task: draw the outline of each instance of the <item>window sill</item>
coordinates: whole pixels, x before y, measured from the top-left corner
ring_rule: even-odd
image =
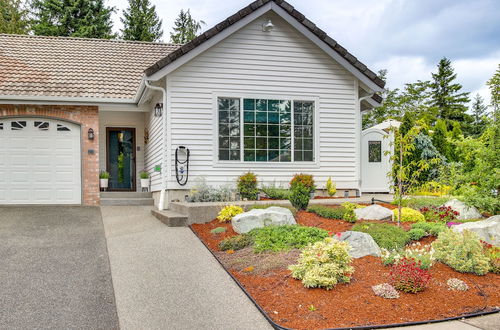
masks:
[[[216,168],[230,167],[235,168],[255,168],[259,169],[280,168],[309,168],[307,169],[316,168],[320,168],[318,162],[290,162],[286,163],[274,162],[252,162],[230,161],[216,161],[213,167]]]

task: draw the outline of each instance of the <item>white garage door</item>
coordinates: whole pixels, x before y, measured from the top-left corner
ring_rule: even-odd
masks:
[[[62,121],[40,118],[0,118],[0,204],[81,204],[81,164],[80,141],[80,126]]]

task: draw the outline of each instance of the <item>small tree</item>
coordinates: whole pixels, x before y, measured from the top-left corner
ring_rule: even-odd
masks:
[[[15,34],[24,34],[28,33],[29,29],[29,23],[28,16],[27,3],[20,0],[0,0],[0,33]]]
[[[157,15],[155,6],[151,4],[149,0],[129,0],[129,5],[127,9],[123,11],[123,17],[119,19],[124,24],[124,28],[121,30],[123,35],[123,40],[147,41],[152,42],[160,40],[163,34],[162,27],[162,21]]]
[[[198,33],[201,29],[202,25],[205,25],[205,22],[201,20],[197,21],[191,16],[189,8],[187,11],[181,10],[180,14],[174,23],[173,32],[170,33],[171,42],[178,44],[184,44],[192,40],[196,37]]]
[[[488,86],[490,90],[491,96],[491,105],[493,109],[493,117],[494,121],[496,121],[500,120],[500,63],[495,73],[492,77],[487,83]]]
[[[392,187],[395,193],[395,197],[398,207],[398,227],[400,224],[402,209],[402,202],[407,193],[419,184],[419,178],[422,172],[428,170],[430,165],[437,164],[441,161],[437,158],[431,159],[422,159],[406,161],[407,158],[411,158],[415,149],[415,140],[417,136],[424,128],[424,124],[419,120],[416,125],[409,129],[405,134],[399,129],[392,127],[391,129],[394,133],[395,140],[390,143],[391,148],[394,148],[394,153],[389,157],[393,165],[393,169],[387,175],[392,178],[393,185]],[[390,155],[390,151],[385,151],[385,155]]]

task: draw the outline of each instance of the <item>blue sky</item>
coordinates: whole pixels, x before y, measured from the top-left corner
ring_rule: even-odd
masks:
[[[401,87],[405,83],[428,79],[440,58],[445,56],[451,59],[458,75],[458,81],[463,84],[465,90],[474,93],[479,93],[489,101],[489,92],[485,83],[493,74],[500,63],[500,0],[306,0],[289,0],[287,1],[304,14],[373,70],[388,69],[389,73],[388,87]],[[158,14],[163,20],[164,40],[168,41],[173,22],[181,9],[190,9],[193,16],[206,22],[204,29],[208,29],[250,3],[252,0],[150,0],[156,5]],[[108,0],[108,4],[116,7],[121,12],[127,5],[127,0]],[[115,28],[119,29],[121,24],[116,13],[115,18]]]

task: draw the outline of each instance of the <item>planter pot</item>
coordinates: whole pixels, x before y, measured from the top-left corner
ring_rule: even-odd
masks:
[[[100,179],[100,187],[104,189],[104,190],[108,188],[108,185],[109,179]]]
[[[145,188],[149,190],[149,186],[150,180],[149,178],[145,179],[140,179],[141,184],[141,188],[144,189],[145,189]]]

